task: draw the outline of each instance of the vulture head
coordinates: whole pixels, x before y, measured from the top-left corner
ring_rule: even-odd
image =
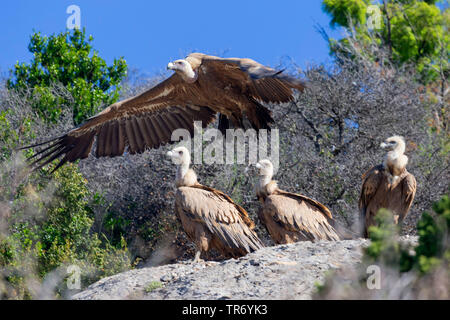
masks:
[[[405,141],[403,137],[399,136],[394,136],[387,138],[384,142],[380,144],[380,147],[388,151],[396,151],[402,155],[405,151]]]
[[[171,158],[173,163],[177,165],[188,166],[189,166],[190,162],[190,154],[187,148],[183,147],[177,147],[172,150],[167,152],[167,156]]]
[[[167,69],[172,70],[179,74],[185,81],[190,82],[195,82],[197,78],[197,74],[193,69],[191,65],[188,61],[183,59],[179,59],[169,63],[168,62]]]
[[[175,183],[177,187],[184,186],[191,186],[197,184],[197,177],[195,173],[192,169],[189,169],[190,161],[191,161],[190,154],[189,150],[184,147],[178,147],[166,153],[171,158],[173,163],[177,165],[177,171],[176,176]]]
[[[273,165],[270,160],[266,159],[262,159],[264,160],[261,160],[255,165],[258,170],[259,168],[259,175],[272,178],[274,169],[273,170]]]

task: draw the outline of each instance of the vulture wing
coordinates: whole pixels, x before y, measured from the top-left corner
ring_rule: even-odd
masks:
[[[214,88],[219,96],[224,94],[227,96],[225,108],[229,110],[227,117],[231,116],[234,124],[239,127],[244,127],[242,123],[242,115],[244,114],[250,121],[254,129],[270,129],[270,124],[274,122],[270,111],[260,103],[265,102],[272,102],[283,103],[293,100],[293,89],[303,90],[303,84],[297,80],[284,75],[274,70],[261,66],[265,72],[256,72],[255,69],[244,67],[237,61],[215,58],[203,58],[201,65],[197,68],[198,74],[198,81],[201,86],[210,87]],[[219,128],[223,133],[228,126],[227,118],[219,117]]]
[[[130,154],[141,153],[148,148],[156,148],[169,142],[173,130],[180,128],[186,129],[193,133],[193,121],[200,120],[205,126],[214,120],[216,112],[206,106],[193,105],[185,102],[197,94],[193,86],[187,86],[179,75],[175,74],[169,78],[140,95],[118,102],[108,107],[95,116],[87,120],[84,124],[57,138],[38,144],[21,148],[24,149],[42,145],[46,146],[32,157],[36,160],[32,163],[39,168],[58,158],[62,158],[55,170],[67,162],[73,162],[87,157],[92,149],[93,143],[96,137],[96,157],[102,157],[107,156],[112,157],[122,155],[127,147]]]
[[[362,178],[363,182],[359,202],[359,207],[362,212],[364,216],[365,210],[374,196],[375,196],[377,190],[383,178],[383,165],[379,165],[372,168],[363,174]]]
[[[304,202],[308,204],[308,206],[314,207],[316,210],[329,219],[332,219],[332,214],[331,212],[326,206],[319,202],[315,200],[300,194],[292,193],[288,192],[278,189],[277,194],[295,199]]]
[[[177,197],[177,205],[189,216],[195,221],[203,223],[211,233],[219,239],[226,246],[233,249],[245,249],[248,253],[264,247],[262,243],[252,229],[254,225],[248,217],[247,213],[243,208],[236,204],[227,196],[218,190],[198,184],[193,187],[182,187],[178,188]]]
[[[401,209],[399,220],[399,222],[403,221],[403,220],[406,216],[411,206],[415,196],[416,190],[416,179],[411,173],[407,172],[405,177],[402,181],[402,203],[403,205]]]
[[[322,239],[333,240],[339,240],[339,237],[333,227],[329,222],[331,214],[329,210],[323,205],[316,201],[301,195],[281,191],[267,197],[265,201],[264,210],[267,210],[276,222],[286,230],[302,233],[303,237],[312,240],[318,240]]]
[[[224,74],[228,77],[239,79],[238,83],[243,84],[242,90],[248,95],[253,98],[263,102],[276,102],[281,103],[293,100],[293,88],[303,92],[305,87],[305,83],[293,77],[288,76],[281,71],[267,67],[251,59],[229,58],[222,58],[211,56],[203,55],[202,60],[202,66],[213,67],[216,65],[223,71],[216,74]],[[233,63],[238,68],[232,68]]]

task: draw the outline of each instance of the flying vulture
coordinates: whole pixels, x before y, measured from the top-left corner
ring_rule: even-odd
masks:
[[[199,261],[201,253],[208,251],[213,248],[225,256],[240,257],[263,247],[264,245],[253,230],[254,224],[249,217],[247,212],[240,206],[233,202],[231,198],[219,190],[199,184],[195,172],[189,168],[190,162],[190,153],[185,147],[178,147],[166,153],[177,166],[175,183],[177,188],[175,204],[176,212],[188,237],[195,243],[197,250],[194,261]]]
[[[56,159],[61,159],[55,170],[67,162],[71,162],[88,157],[96,139],[96,157],[111,157],[123,155],[126,147],[130,154],[141,153],[148,148],[156,148],[170,141],[172,132],[179,128],[188,129],[192,135],[194,130],[193,121],[202,121],[204,128],[215,119],[219,113],[219,129],[223,132],[230,126],[229,119],[235,127],[243,127],[244,116],[255,129],[268,128],[273,121],[271,113],[262,103],[271,102],[283,103],[293,100],[293,88],[301,91],[305,88],[303,82],[249,59],[231,58],[221,58],[200,53],[192,53],[185,58],[169,63],[167,68],[174,71],[173,75],[142,94],[114,103],[76,128],[63,135],[45,142],[25,147],[23,149],[39,146],[45,146],[35,156],[32,165],[38,168],[47,164]]]
[[[374,218],[380,208],[388,209],[394,213],[395,223],[401,223],[407,215],[413,201],[416,191],[416,181],[414,176],[405,169],[409,158],[404,154],[405,150],[405,142],[402,136],[392,136],[379,146],[388,151],[382,164],[375,166],[369,170],[362,176],[363,182],[359,201],[363,230],[363,236],[368,238],[368,228],[376,223]]]
[[[333,219],[330,210],[325,206],[319,202],[300,194],[290,193],[279,189],[276,182],[272,180],[273,172],[273,165],[269,160],[265,159],[258,162],[255,167],[259,170],[260,179],[256,186],[256,194],[262,205],[258,213],[259,218],[265,226],[272,239],[278,244],[282,244],[291,243],[299,241],[337,240],[341,239],[333,226]]]

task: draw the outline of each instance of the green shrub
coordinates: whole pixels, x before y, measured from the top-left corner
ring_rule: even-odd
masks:
[[[423,214],[421,219],[418,223],[419,244],[415,250],[416,253],[414,261],[414,266],[423,273],[430,272],[434,266],[437,266],[443,263],[450,263],[450,199],[446,194],[440,201],[433,204],[433,210],[435,213],[435,217],[427,213]]]
[[[11,208],[11,215],[9,219],[9,236],[0,238],[0,267],[4,281],[8,287],[12,287],[15,293],[12,297],[25,298],[32,298],[39,293],[28,290],[30,274],[35,281],[40,281],[55,270],[64,270],[70,265],[75,265],[79,267],[81,272],[81,283],[84,287],[101,278],[110,275],[129,269],[131,264],[126,244],[123,238],[117,245],[111,245],[105,236],[91,232],[94,214],[89,205],[91,195],[87,188],[87,182],[83,177],[75,164],[70,164],[63,167],[54,174],[54,179],[45,181],[38,179],[37,185],[29,185],[23,188],[16,196]],[[63,273],[57,291],[57,295],[61,295],[66,289],[64,285],[64,280],[68,275]],[[52,169],[51,165],[38,174],[44,174]],[[5,292],[0,292],[0,295],[11,297]]]
[[[433,205],[434,214],[424,213],[417,225],[419,237],[418,243],[415,247],[403,242],[399,242],[398,235],[398,226],[394,225],[392,214],[386,210],[380,210],[376,216],[377,226],[369,228],[371,243],[364,251],[362,264],[358,266],[356,271],[341,270],[328,276],[324,284],[317,287],[316,299],[376,299],[383,298],[396,299],[411,298],[428,299],[448,299],[450,278],[450,198],[446,195]],[[382,287],[377,290],[369,290],[367,286],[368,275],[366,267],[374,265],[381,268]]]
[[[392,214],[387,210],[381,209],[377,214],[376,219],[378,226],[369,227],[371,243],[365,251],[365,258],[373,262],[381,262],[387,265],[396,267],[402,272],[406,272],[413,269],[425,273],[430,272],[434,266],[449,262],[450,252],[449,238],[450,216],[450,202],[449,198],[446,194],[440,201],[433,204],[434,215],[424,212],[421,218],[418,222],[417,227],[419,237],[417,246],[412,253],[408,246],[404,246],[396,239],[399,232],[398,226],[394,225]]]
[[[8,80],[8,89],[13,89],[20,92],[32,89],[33,97],[38,98],[32,105],[34,110],[44,119],[56,122],[63,111],[62,106],[68,106],[73,113],[73,118],[76,125],[98,112],[100,106],[111,104],[118,100],[120,89],[120,82],[126,76],[127,65],[123,58],[113,60],[113,65],[109,66],[106,63],[92,47],[93,36],[86,37],[86,31],[75,30],[49,36],[44,36],[39,33],[34,33],[31,37],[28,49],[33,55],[32,61],[28,64],[18,62],[14,67],[12,78]],[[54,93],[51,88],[55,83],[63,85],[73,97],[73,101],[69,101],[66,97]]]

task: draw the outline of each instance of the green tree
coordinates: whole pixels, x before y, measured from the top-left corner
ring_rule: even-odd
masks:
[[[98,279],[130,268],[131,264],[125,241],[120,234],[113,243],[102,233],[94,231],[95,209],[102,198],[91,192],[76,164],[66,165],[52,175],[48,174],[55,163],[30,174],[24,168],[23,155],[13,150],[34,140],[39,135],[61,125],[65,108],[73,111],[74,121],[78,123],[97,112],[101,104],[111,104],[119,98],[120,82],[126,72],[126,64],[123,59],[115,60],[112,66],[108,66],[92,48],[92,37],[86,40],[86,32],[77,30],[45,37],[37,33],[32,35],[29,47],[34,56],[30,64],[16,64],[12,76],[7,82],[7,90],[0,95],[0,229],[0,298],[34,298],[40,296],[39,285],[48,274],[60,274],[56,295],[65,293],[68,288],[64,284],[68,264],[80,267],[82,284],[86,286]],[[27,150],[26,157],[33,156],[33,150]]]
[[[448,76],[449,68],[448,62],[450,45],[448,31],[449,21],[449,9],[447,8],[441,10],[435,1],[407,0],[385,0],[381,1],[357,0],[323,0],[323,10],[331,16],[331,27],[341,26],[354,35],[359,45],[372,45],[375,38],[375,43],[388,48],[391,61],[399,64],[408,63],[414,64],[421,77],[422,81],[426,83]],[[336,40],[331,39],[330,46],[332,52],[339,50]],[[381,15],[378,26],[373,23],[376,14]],[[339,44],[348,45],[348,39],[342,39]],[[374,18],[369,25],[369,17]]]
[[[98,112],[101,105],[108,105],[118,100],[121,80],[125,77],[127,69],[126,61],[122,58],[116,59],[110,67],[106,63],[92,47],[93,36],[89,36],[86,40],[86,31],[75,30],[49,36],[42,36],[40,32],[34,33],[31,37],[28,49],[34,56],[29,64],[17,62],[7,83],[8,89],[23,90],[32,89],[34,95],[39,97],[38,101],[33,103],[33,108],[43,118],[55,122],[62,113],[64,106],[72,109],[75,125]],[[63,97],[54,94],[49,88],[56,83],[65,86],[73,97],[73,101],[69,101]]]

